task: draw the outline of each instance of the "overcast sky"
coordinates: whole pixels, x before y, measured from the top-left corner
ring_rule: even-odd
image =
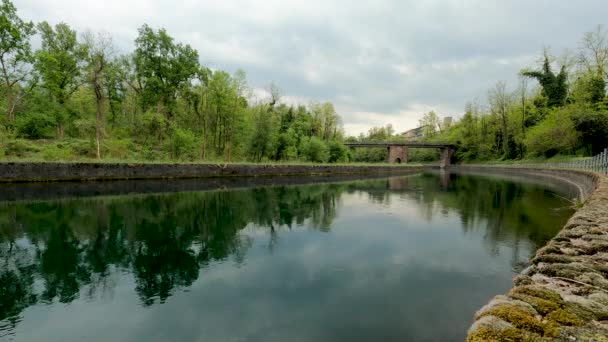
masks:
[[[399,131],[415,127],[423,113],[433,109],[441,116],[460,116],[467,100],[485,102],[487,91],[497,80],[503,80],[515,88],[519,69],[536,63],[545,46],[558,55],[568,48],[574,49],[583,33],[608,22],[608,0],[602,0],[511,0],[507,1],[419,0],[332,1],[328,0],[84,0],[13,0],[21,16],[32,21],[66,22],[80,32],[87,29],[111,32],[117,46],[125,53],[130,52],[139,27],[143,24],[166,28],[173,37],[196,48],[204,65],[233,72],[239,69],[246,71],[252,88],[262,89],[272,81],[279,86],[286,101],[306,104],[312,101],[332,101],[343,118],[347,134],[363,133],[371,127],[391,123]]]

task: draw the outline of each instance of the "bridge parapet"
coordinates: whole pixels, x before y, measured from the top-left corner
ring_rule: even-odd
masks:
[[[409,148],[437,148],[441,150],[440,167],[443,168],[448,167],[451,163],[451,159],[454,153],[455,145],[447,142],[348,142],[343,145],[353,148],[378,147],[383,147],[388,149],[387,163],[407,163],[409,155]]]

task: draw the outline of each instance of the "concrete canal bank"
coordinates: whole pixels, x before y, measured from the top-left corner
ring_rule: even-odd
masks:
[[[113,180],[146,179],[208,178],[215,177],[257,176],[288,176],[354,174],[404,173],[423,170],[421,167],[378,165],[272,165],[246,164],[146,164],[116,163],[22,163],[0,163],[0,182],[34,182],[67,181]]]
[[[547,170],[483,167],[463,167],[459,169],[488,173],[518,174],[533,177],[547,177],[559,182],[563,182],[564,186],[576,188],[582,201],[575,204],[580,207],[558,234],[531,259],[530,265],[514,278],[514,287],[506,294],[496,296],[475,314],[473,324],[468,332],[467,341],[608,341],[608,178],[598,174],[581,171]]]

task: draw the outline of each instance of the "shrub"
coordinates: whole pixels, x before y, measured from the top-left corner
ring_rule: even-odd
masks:
[[[21,139],[16,139],[7,141],[4,147],[5,156],[25,157],[30,157],[34,153],[41,151],[37,144],[34,143],[27,140]]]
[[[42,159],[49,161],[60,161],[73,160],[74,156],[71,154],[71,150],[67,148],[61,144],[53,144],[47,145],[42,149]]]
[[[322,163],[326,162],[329,158],[329,150],[327,146],[323,141],[316,137],[311,137],[311,138],[303,140],[300,147],[300,155],[304,160],[312,162]]]
[[[162,138],[163,134],[163,129],[166,125],[166,121],[164,117],[159,113],[153,112],[146,112],[141,116],[141,120],[139,126],[134,128],[137,130],[133,133],[137,136],[143,137],[144,142],[145,141],[156,138],[159,142]]]
[[[342,143],[335,141],[333,141],[328,144],[329,152],[329,157],[328,161],[332,163],[337,162],[347,162],[349,157],[348,148],[344,145]]]
[[[0,158],[4,157],[5,155],[5,146],[8,140],[8,134],[4,126],[0,122]]]
[[[438,150],[432,149],[411,149],[411,147],[408,151],[408,157],[409,161],[414,162],[430,162],[439,160],[440,154]]]
[[[571,117],[574,127],[580,134],[580,138],[579,142],[589,156],[601,153],[608,144],[606,140],[608,136],[608,112],[603,112],[583,109],[573,112]]]
[[[15,127],[18,137],[33,139],[38,139],[51,137],[53,134],[54,122],[52,118],[45,114],[28,114],[17,117],[15,121]]]
[[[573,123],[566,110],[558,110],[551,113],[538,125],[532,128],[528,133],[524,142],[529,153],[534,156],[540,156],[551,157],[555,155],[559,152],[564,153],[571,153],[576,145],[578,140],[579,134],[575,129]]]
[[[64,143],[58,143],[57,147],[64,148],[69,152],[75,156],[80,157],[92,158],[96,157],[96,145],[93,140],[79,139],[74,139]]]
[[[133,156],[134,146],[133,142],[129,139],[108,139],[103,141],[103,145],[102,156],[106,158],[127,159]]]
[[[193,160],[197,158],[199,150],[198,138],[190,131],[173,126],[171,128],[169,137],[164,145],[165,150],[169,153],[171,159],[186,160]]]

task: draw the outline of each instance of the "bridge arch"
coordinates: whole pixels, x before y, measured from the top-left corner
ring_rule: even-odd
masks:
[[[448,167],[451,163],[451,159],[453,155],[455,146],[449,143],[435,142],[431,143],[421,142],[353,142],[349,143],[345,143],[345,145],[352,148],[371,147],[385,147],[388,151],[387,162],[392,164],[395,163],[407,163],[409,155],[409,148],[431,148],[440,149],[441,154],[440,161],[440,167],[443,168]]]

